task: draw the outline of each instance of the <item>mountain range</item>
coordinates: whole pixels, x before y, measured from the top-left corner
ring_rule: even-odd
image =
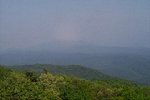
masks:
[[[66,49],[66,50],[59,48],[58,47],[56,51],[51,50],[53,49],[41,50],[12,50],[0,52],[0,64],[5,65],[21,65],[28,64],[26,65],[39,64],[44,64],[63,65],[82,65],[92,69],[95,69],[108,75],[121,78],[130,80],[135,81],[142,84],[150,84],[150,72],[149,74],[150,68],[150,49],[148,48],[131,48],[111,47],[98,47],[85,45],[85,46],[79,45],[81,46],[74,46],[74,48],[70,49]]]

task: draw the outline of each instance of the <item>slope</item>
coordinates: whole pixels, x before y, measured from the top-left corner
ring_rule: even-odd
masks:
[[[86,79],[94,80],[99,79],[103,80],[112,79],[117,79],[115,78],[102,73],[101,72],[90,68],[84,67],[80,65],[59,65],[43,64],[34,64],[32,65],[24,65],[8,66],[11,68],[18,70],[27,71],[42,72],[44,70],[46,70],[54,74],[64,74],[66,75],[78,77]]]

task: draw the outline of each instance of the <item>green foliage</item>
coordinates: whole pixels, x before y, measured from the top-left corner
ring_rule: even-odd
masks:
[[[0,99],[9,100],[38,100],[36,99],[44,100],[42,99],[47,100],[61,100],[59,96],[58,97],[59,93],[56,89],[56,88],[52,86],[54,84],[47,84],[46,83],[47,87],[45,87],[45,83],[47,82],[43,81],[42,82],[42,77],[43,75],[40,76],[37,82],[33,82],[33,81],[27,78],[25,74],[16,72],[11,72],[11,75],[5,79],[5,80],[0,83],[0,88],[1,86],[0,93]]]
[[[49,73],[58,74],[65,74],[65,75],[78,77],[90,80],[105,80],[114,79],[114,77],[111,77],[100,72],[100,71],[84,67],[80,65],[71,65],[61,66],[57,65],[45,64],[34,64],[32,65],[25,65],[11,66],[9,67],[19,70],[25,70],[37,72],[41,72],[44,71],[44,73],[51,72]]]
[[[37,82],[38,75],[36,73],[27,71],[28,72],[25,72],[27,78],[31,80],[29,81],[36,82]]]
[[[0,100],[150,100],[150,87],[146,86],[139,86],[132,82],[121,80],[101,80],[93,81],[81,79],[74,77],[70,77],[62,75],[54,75],[48,72],[44,73],[37,74],[33,72],[25,72],[12,71],[8,69],[1,67],[0,68]]]
[[[9,75],[11,71],[10,69],[4,68],[4,67],[0,65],[0,80],[2,80],[6,78],[8,75],[9,77]]]

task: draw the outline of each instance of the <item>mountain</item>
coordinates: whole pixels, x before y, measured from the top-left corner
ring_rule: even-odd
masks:
[[[0,64],[7,65],[15,65],[22,64],[20,65],[29,64],[33,64],[37,63],[42,64],[65,65],[81,65],[86,66],[89,68],[95,69],[107,74],[111,76],[113,76],[130,80],[138,82],[138,83],[150,85],[150,49],[148,48],[136,48],[116,47],[101,47],[85,45],[75,45],[77,46],[73,46],[69,49],[54,48],[58,50],[54,51],[51,49],[44,49],[44,47],[39,50],[40,49],[34,50],[16,50],[4,51],[0,53]],[[53,47],[50,46],[49,48],[53,48]]]
[[[98,79],[99,80],[117,79],[117,78],[112,77],[102,73],[100,71],[89,68],[79,65],[59,65],[43,64],[34,64],[32,65],[23,65],[9,66],[9,68],[22,71],[26,71],[41,72],[44,70],[46,70],[51,73],[56,74],[63,74],[65,75],[78,77],[86,79],[94,80]]]

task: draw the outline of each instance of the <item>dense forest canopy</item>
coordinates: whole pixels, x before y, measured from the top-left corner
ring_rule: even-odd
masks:
[[[3,100],[149,100],[150,98],[150,87],[148,86],[141,86],[129,81],[123,80],[96,80],[90,81],[92,80],[87,80],[75,77],[72,77],[64,75],[58,75],[49,73],[45,68],[43,72],[39,72],[25,71],[17,71],[9,69],[4,66],[0,66],[0,99]]]

